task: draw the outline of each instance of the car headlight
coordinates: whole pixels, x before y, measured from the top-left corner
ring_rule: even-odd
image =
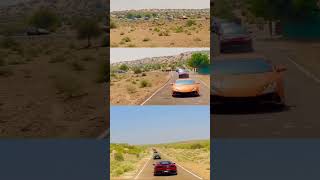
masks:
[[[197,89],[195,86],[192,90],[192,91],[196,91]]]
[[[262,94],[266,94],[275,92],[277,87],[276,82],[271,82],[273,83],[270,83],[263,87],[263,89]]]

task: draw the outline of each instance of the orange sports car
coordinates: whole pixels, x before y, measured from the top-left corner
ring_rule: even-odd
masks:
[[[174,97],[180,95],[190,95],[199,96],[200,87],[200,83],[195,82],[195,80],[191,79],[179,79],[174,82],[176,83],[172,83],[172,96]]]
[[[272,64],[263,57],[252,57],[248,58],[233,58],[221,59],[217,58],[212,64],[211,89],[211,104],[214,105],[227,103],[244,102],[269,103],[273,103],[281,105],[285,104],[284,86],[283,79],[283,73],[287,69],[283,66],[277,66]]]

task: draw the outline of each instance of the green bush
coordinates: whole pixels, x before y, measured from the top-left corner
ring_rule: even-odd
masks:
[[[129,37],[125,37],[121,39],[123,40],[121,41],[126,42],[131,42],[131,39]]]
[[[195,144],[193,144],[189,147],[192,149],[200,149],[204,147],[200,144],[198,143],[197,143]]]
[[[142,72],[141,68],[137,67],[135,67],[134,69],[133,67],[133,71],[136,75],[137,74],[143,73]]]
[[[188,20],[186,23],[187,28],[188,27],[192,27],[190,26],[196,25],[196,24],[195,20]]]
[[[5,49],[15,49],[21,46],[20,45],[20,44],[12,38],[8,36],[4,37],[1,41],[1,47]]]
[[[177,33],[182,33],[184,30],[182,26],[180,26],[176,28],[175,31]]]
[[[114,154],[114,159],[117,161],[124,161],[124,158],[122,153],[121,153],[118,152]]]
[[[72,63],[71,61],[71,66],[74,71],[84,71],[85,70],[85,66],[76,60],[75,59]]]
[[[146,80],[142,80],[141,82],[140,80],[140,88],[149,87],[151,87],[151,83]]]
[[[111,20],[110,23],[110,29],[116,29],[117,27],[117,25],[115,21],[113,20]]]
[[[14,74],[13,73],[13,72],[11,68],[7,67],[0,67],[0,77],[8,77]]]

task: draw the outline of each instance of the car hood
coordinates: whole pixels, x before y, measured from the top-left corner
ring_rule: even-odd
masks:
[[[266,86],[274,82],[277,82],[279,78],[282,78],[274,72],[269,72],[267,73],[254,74],[244,75],[238,75],[216,76],[212,76],[211,81],[211,93],[214,95],[222,96],[227,97],[250,97],[260,95]]]
[[[195,84],[191,85],[178,85],[174,84],[172,87],[172,90],[176,92],[190,92],[194,91],[195,88],[198,88],[198,85]]]

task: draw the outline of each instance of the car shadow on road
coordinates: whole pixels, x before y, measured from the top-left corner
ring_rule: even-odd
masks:
[[[211,105],[210,110],[212,115],[213,114],[222,114],[226,115],[245,114],[260,114],[273,113],[277,113],[281,112],[288,111],[292,108],[292,106],[271,104],[248,104],[242,103],[240,104],[231,104],[215,105]]]
[[[183,95],[176,95],[171,97],[176,98],[192,98],[199,97],[202,95],[198,94],[200,95],[190,94],[187,94]]]

